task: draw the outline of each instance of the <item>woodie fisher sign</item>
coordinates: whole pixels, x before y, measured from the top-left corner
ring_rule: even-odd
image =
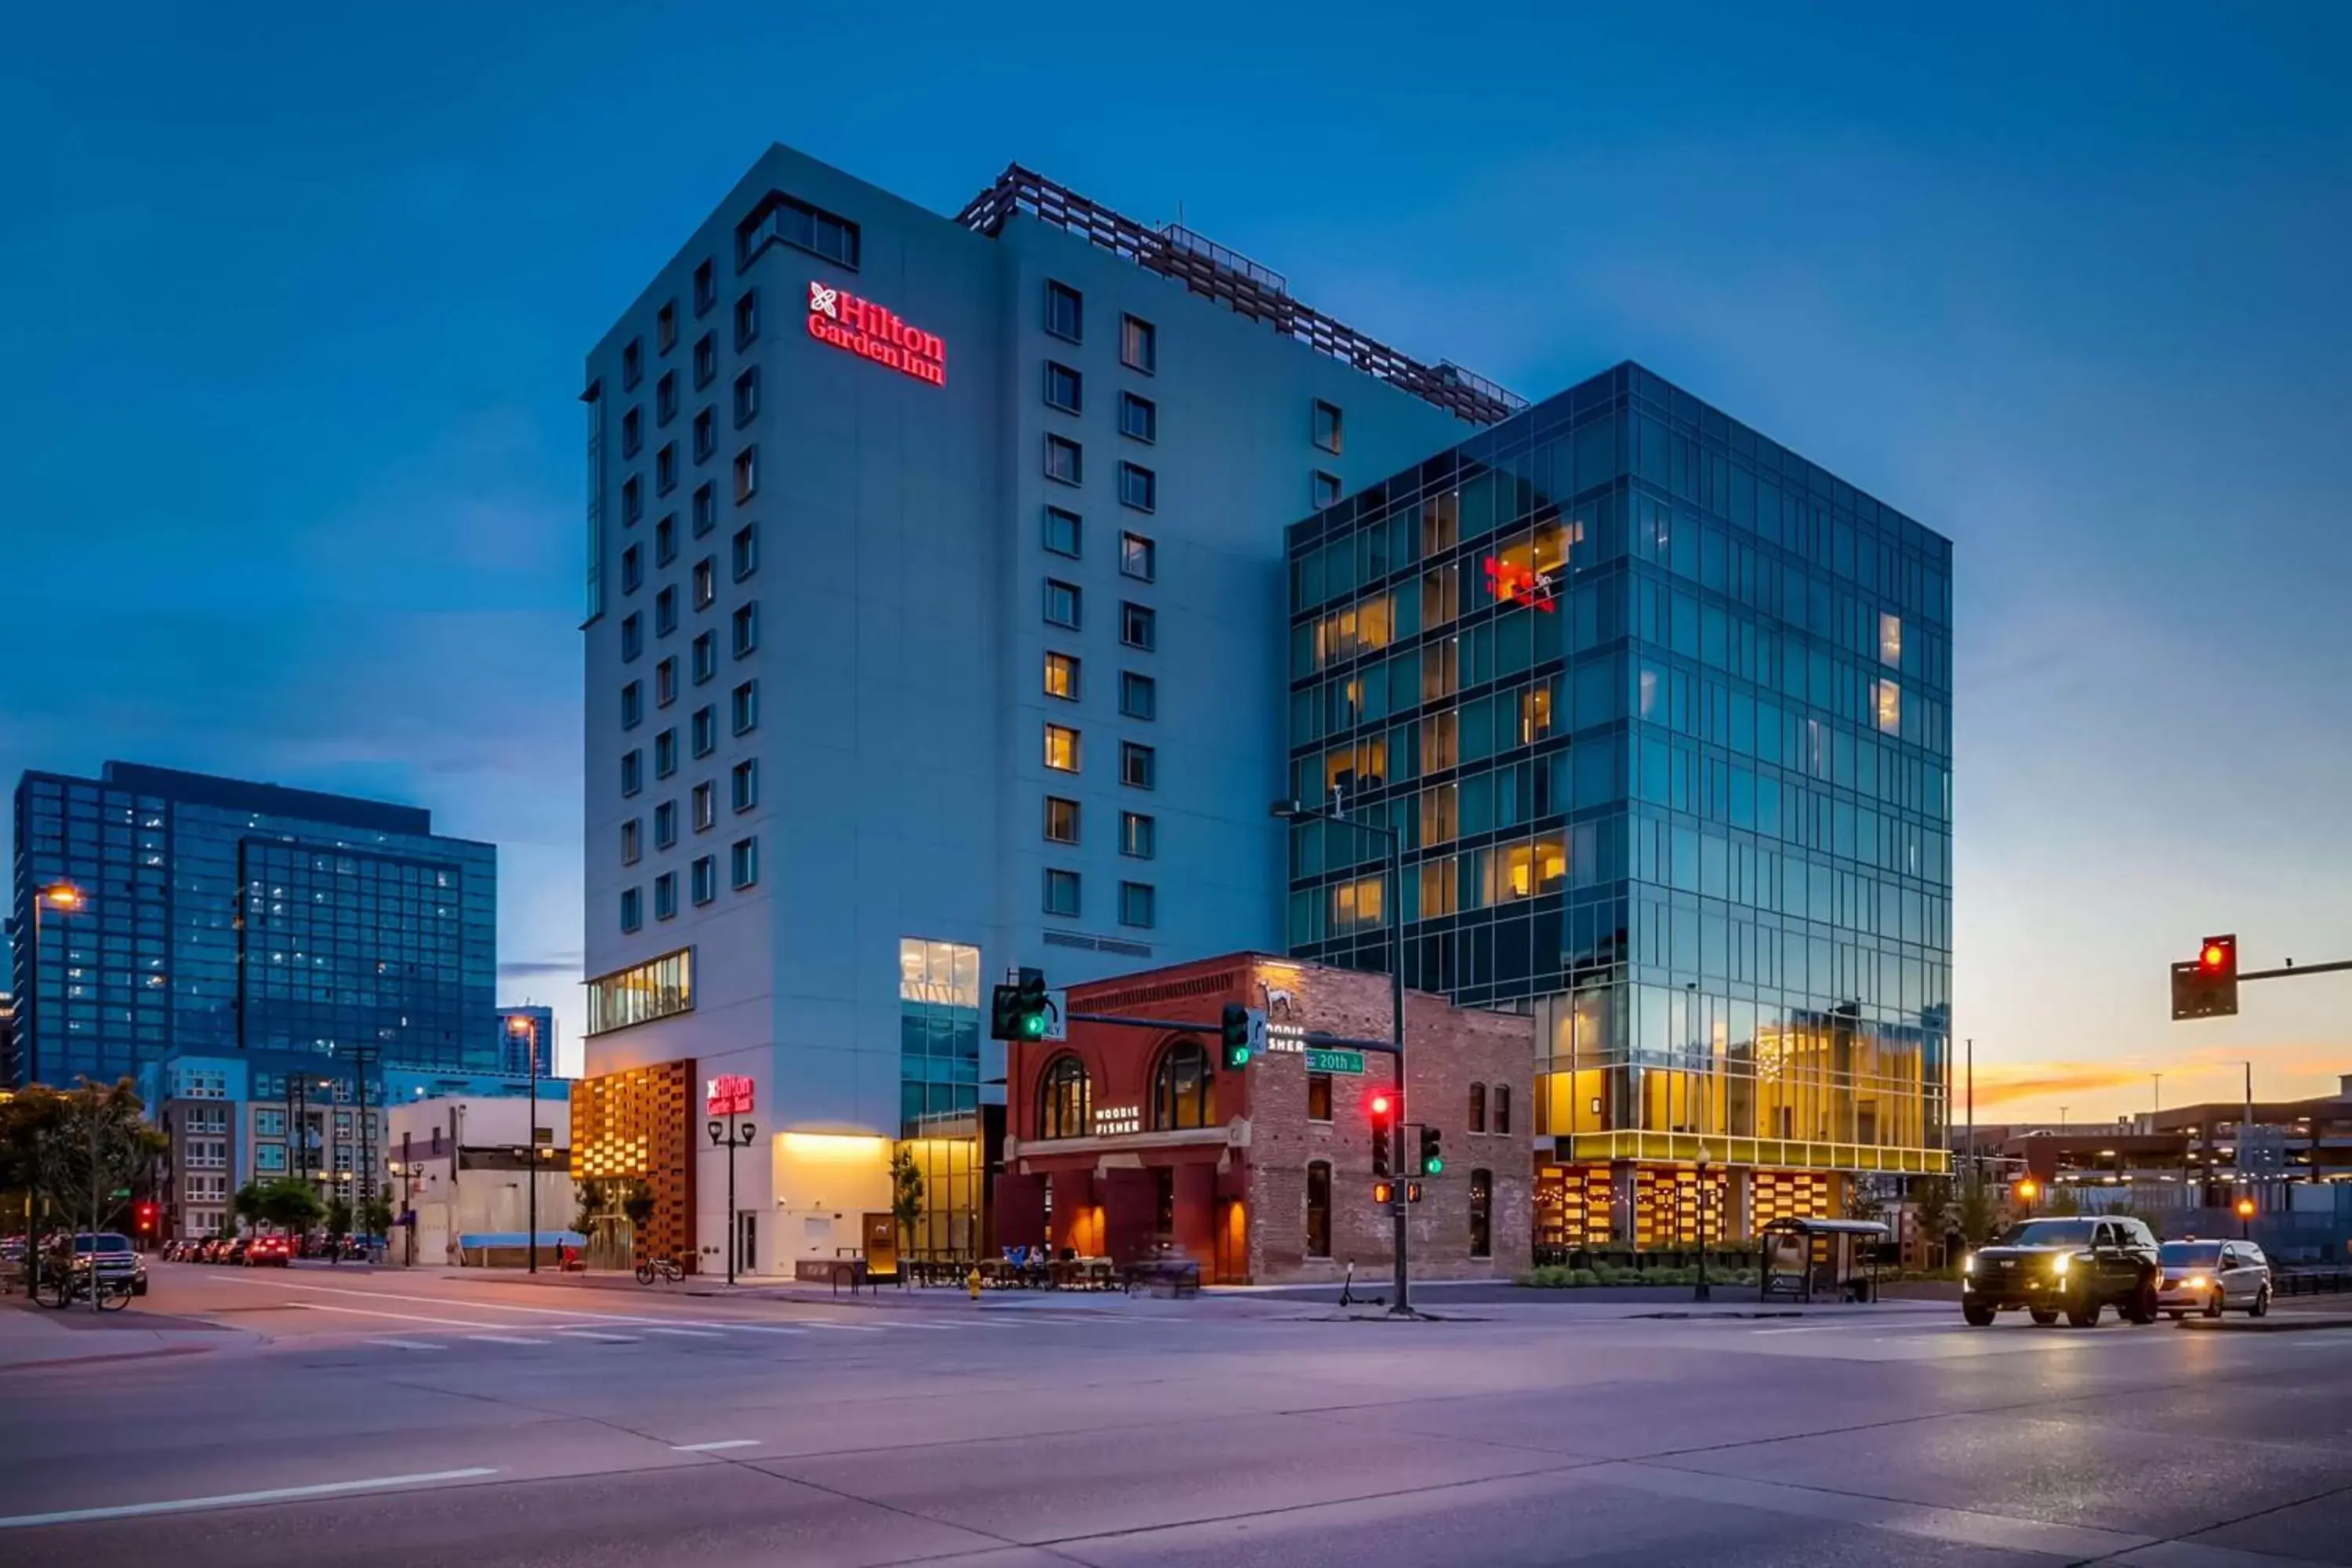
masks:
[[[937,387],[945,384],[945,346],[941,337],[909,325],[886,308],[843,289],[811,280],[806,327],[812,337]]]

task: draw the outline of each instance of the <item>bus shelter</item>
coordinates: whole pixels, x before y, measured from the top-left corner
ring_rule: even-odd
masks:
[[[1889,1234],[1887,1226],[1874,1221],[1790,1216],[1769,1222],[1759,1234],[1761,1299],[1785,1298],[1807,1303],[1818,1300],[1861,1302],[1876,1300],[1879,1252]]]

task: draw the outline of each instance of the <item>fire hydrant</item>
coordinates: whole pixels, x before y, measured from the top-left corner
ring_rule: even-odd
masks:
[[[968,1273],[967,1283],[970,1299],[975,1302],[980,1301],[982,1291],[982,1276],[975,1264]]]

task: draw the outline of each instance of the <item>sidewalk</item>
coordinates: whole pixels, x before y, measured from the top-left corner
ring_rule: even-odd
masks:
[[[189,1327],[194,1320],[159,1317],[130,1310],[94,1314],[85,1307],[62,1310],[43,1308],[20,1296],[0,1297],[0,1373],[202,1353],[253,1337],[238,1331],[203,1325]]]
[[[730,1287],[719,1277],[694,1277],[677,1284],[639,1285],[632,1273],[596,1271],[566,1275],[544,1270],[535,1276],[521,1270],[420,1268],[408,1272],[454,1282],[519,1284],[552,1289],[606,1290],[645,1297],[829,1304],[885,1310],[1029,1311],[1044,1310],[1139,1316],[1189,1316],[1195,1308],[1211,1316],[1292,1316],[1304,1302],[1213,1288],[1181,1300],[1100,1290],[984,1290],[976,1307],[964,1289],[886,1285],[855,1292],[825,1285],[771,1279],[747,1280]],[[1336,1288],[1324,1293],[1327,1304],[1337,1297]]]

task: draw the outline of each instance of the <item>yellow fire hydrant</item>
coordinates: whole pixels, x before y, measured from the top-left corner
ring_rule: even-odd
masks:
[[[974,1302],[980,1301],[982,1291],[982,1276],[975,1264],[968,1273],[967,1283],[970,1298]]]

